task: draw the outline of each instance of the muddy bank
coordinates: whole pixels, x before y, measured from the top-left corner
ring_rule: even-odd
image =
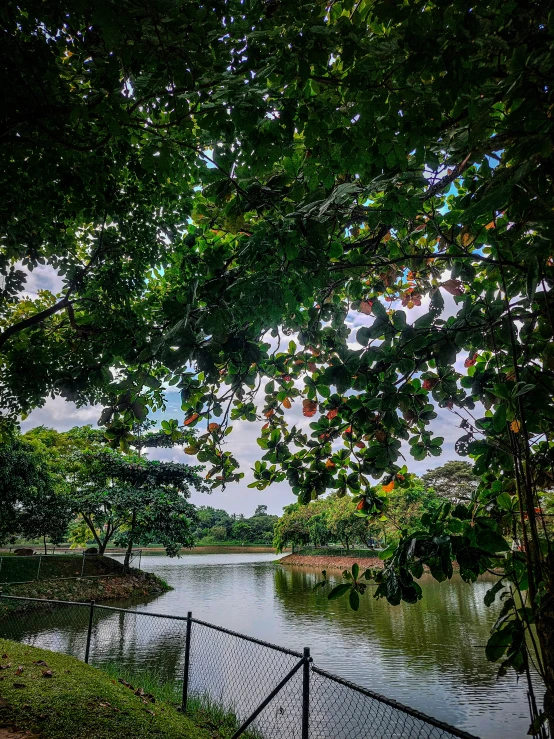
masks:
[[[324,570],[335,569],[339,570],[350,569],[355,562],[362,568],[383,568],[383,561],[376,557],[370,557],[364,558],[343,556],[323,555],[307,555],[291,554],[279,560],[280,564],[310,567]]]
[[[51,600],[61,600],[75,602],[120,600],[140,596],[157,595],[172,589],[163,580],[152,573],[135,571],[127,575],[120,575],[92,578],[77,578],[69,580],[59,580],[41,581],[16,585],[1,585],[1,594]],[[0,599],[0,618],[5,611],[23,611],[32,609],[32,602],[20,602]]]

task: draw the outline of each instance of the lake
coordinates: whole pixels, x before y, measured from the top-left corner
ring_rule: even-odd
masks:
[[[315,663],[321,668],[487,739],[513,739],[525,736],[529,725],[525,683],[512,674],[497,680],[497,666],[486,661],[483,648],[498,609],[484,607],[483,598],[493,579],[485,578],[473,585],[466,584],[456,575],[451,581],[439,584],[426,574],[421,580],[425,598],[417,604],[393,607],[384,601],[372,599],[370,587],[357,613],[350,610],[346,599],[331,602],[321,590],[314,591],[313,586],[322,577],[319,570],[275,564],[275,554],[226,554],[187,555],[178,560],[156,555],[142,556],[142,569],[159,573],[175,590],[140,604],[140,610],[183,616],[191,609],[194,617],[298,651],[309,645]],[[19,623],[20,636],[40,644],[41,628],[31,616],[24,616]],[[136,601],[112,604],[126,607],[138,606]],[[147,644],[134,646],[137,651],[147,650]]]

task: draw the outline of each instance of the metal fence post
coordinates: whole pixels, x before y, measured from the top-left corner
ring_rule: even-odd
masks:
[[[90,605],[89,620],[87,636],[85,655],[84,661],[87,665],[89,661],[90,647],[92,631],[94,610],[95,601],[91,599]]]
[[[42,556],[43,555],[39,554],[38,568],[37,571],[36,580],[39,580],[41,565],[41,560]]]
[[[82,564],[81,573],[81,577],[83,577],[84,570],[85,558],[85,553],[83,550],[82,559]]]
[[[190,642],[191,636],[192,612],[188,611],[187,616],[186,637],[185,646],[185,657],[183,679],[182,706],[182,712],[185,714],[187,707],[189,675],[190,659]]]
[[[305,647],[303,651],[304,660],[303,671],[302,713],[302,728],[301,735],[302,739],[308,739],[309,735],[309,730],[310,686],[310,648]]]

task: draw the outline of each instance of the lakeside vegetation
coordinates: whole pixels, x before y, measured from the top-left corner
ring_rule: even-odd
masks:
[[[227,736],[219,733],[217,727],[204,722],[205,728],[196,724],[195,719],[180,714],[170,702],[154,701],[135,693],[103,672],[68,656],[23,644],[0,639],[4,678],[1,689],[0,720],[2,724],[37,733],[45,739],[113,739],[117,737],[131,737],[135,739],[209,739]]]
[[[369,528],[392,522],[396,494],[408,497],[416,482],[409,463],[437,459],[446,449],[471,460],[478,483],[466,499],[422,503],[414,516],[398,502],[401,519],[387,538],[380,572],[353,570],[329,596],[347,595],[353,608],[371,581],[374,595],[394,605],[418,603],[424,595],[418,581],[426,567],[439,583],[453,576],[453,562],[468,585],[487,572],[497,573],[484,604],[501,606],[484,652],[502,677],[512,670],[527,681],[532,736],[543,739],[554,732],[554,565],[550,497],[554,489],[554,14],[551,3],[522,0],[412,0],[263,1],[215,0],[209,7],[189,0],[5,0],[0,9],[3,102],[0,115],[0,539],[23,537],[93,543],[100,554],[115,540],[126,548],[125,571],[134,545],[161,542],[169,556],[194,543],[195,514],[189,492],[241,484],[238,451],[245,422],[258,425],[251,489],[287,482],[299,505],[309,508],[322,498],[332,500],[320,519],[310,516],[310,527],[343,539],[335,513],[350,498]],[[25,442],[18,429],[31,412],[62,399],[99,409],[99,429],[85,439],[39,430]],[[143,450],[181,444],[195,465],[150,461]],[[535,699],[534,680],[546,688],[543,706]],[[161,415],[161,430],[147,427]]]

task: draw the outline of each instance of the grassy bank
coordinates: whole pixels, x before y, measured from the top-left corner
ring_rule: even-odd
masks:
[[[75,568],[77,558],[71,555],[55,555],[50,558],[52,579],[18,583],[0,583],[0,589],[4,595],[67,601],[98,601],[119,600],[142,596],[157,595],[172,589],[165,581],[154,574],[132,569],[129,573],[124,574],[122,564],[108,557],[91,557],[90,566],[95,574],[79,577]],[[7,611],[25,612],[37,607],[32,603],[19,602],[0,599],[0,616]],[[18,560],[26,558],[13,558]]]
[[[162,701],[180,710],[182,699],[182,682],[168,681],[153,669],[143,670],[138,674],[116,663],[103,664],[101,669],[116,680],[121,681],[132,689],[142,691],[155,697],[157,701]],[[187,703],[187,714],[195,724],[212,732],[216,731],[218,736],[224,739],[232,736],[240,724],[233,712],[219,705],[206,696],[189,696]],[[258,734],[248,730],[244,735],[244,739],[260,739]]]
[[[190,717],[182,715],[170,704],[132,690],[103,672],[67,656],[0,639],[2,674],[0,684],[0,725],[30,731],[37,734],[43,739],[113,739],[120,736],[129,739],[207,739],[222,736],[211,729],[200,727]]]
[[[122,563],[109,557],[103,556],[85,556],[74,554],[63,554],[31,557],[2,553],[2,566],[0,570],[0,584],[41,580],[47,580],[78,577],[82,575],[91,576],[120,575],[123,571]]]

